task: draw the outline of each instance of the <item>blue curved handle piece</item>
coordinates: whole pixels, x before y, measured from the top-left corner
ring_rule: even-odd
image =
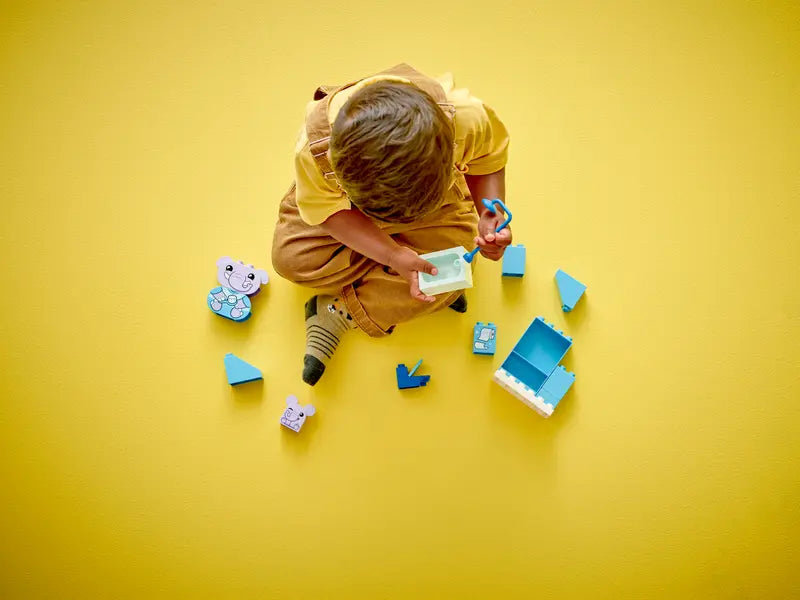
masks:
[[[484,198],[482,202],[489,212],[495,215],[496,211],[495,205],[500,207],[506,215],[506,219],[496,230],[496,232],[500,232],[504,228],[510,223],[513,217],[512,213],[500,199],[489,200]],[[464,254],[463,258],[467,263],[471,263],[474,259],[475,255],[479,252],[480,247],[477,247],[471,251]]]
[[[503,202],[499,199],[490,200],[486,199],[483,199],[483,203],[486,208],[493,214],[497,213],[494,207],[498,204],[506,215],[505,221],[498,227],[497,226],[496,232],[500,232],[504,228],[510,223],[513,217],[511,212]]]
[[[467,263],[471,263],[473,260],[475,256],[480,249],[480,247],[477,247],[471,251],[464,254],[463,258]]]

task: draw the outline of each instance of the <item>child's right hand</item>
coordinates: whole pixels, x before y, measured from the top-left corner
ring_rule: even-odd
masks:
[[[431,263],[420,258],[418,254],[409,248],[398,245],[388,266],[409,282],[410,295],[417,300],[424,302],[433,302],[435,298],[422,293],[419,288],[419,282],[418,273],[422,272],[434,275],[438,272],[435,266]]]

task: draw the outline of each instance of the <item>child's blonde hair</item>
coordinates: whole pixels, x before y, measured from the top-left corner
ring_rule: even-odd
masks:
[[[340,110],[333,125],[330,147],[332,165],[340,184],[353,204],[363,212],[379,220],[390,222],[409,222],[436,210],[441,205],[452,180],[453,164],[454,127],[452,121],[427,93],[410,83],[381,81],[366,86],[352,95]]]

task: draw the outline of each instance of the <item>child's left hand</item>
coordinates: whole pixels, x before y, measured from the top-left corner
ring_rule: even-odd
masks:
[[[481,214],[478,225],[478,231],[479,235],[475,238],[475,242],[480,248],[480,254],[489,259],[496,261],[502,257],[506,247],[512,243],[512,233],[510,227],[507,226],[499,232],[495,232],[505,219],[505,216],[499,208],[494,214],[487,210]]]

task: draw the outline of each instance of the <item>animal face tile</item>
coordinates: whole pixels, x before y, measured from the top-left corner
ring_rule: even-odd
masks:
[[[265,270],[256,269],[251,265],[246,265],[241,261],[235,261],[228,257],[223,257],[217,261],[218,273],[218,280],[220,284],[236,292],[252,295],[259,291],[261,285],[268,283],[269,278]]]
[[[293,395],[289,395],[286,401],[286,407],[280,419],[280,424],[296,432],[299,432],[307,418],[315,414],[315,409],[312,404],[304,405],[300,405],[297,398]]]
[[[243,321],[251,317],[251,302],[248,296],[256,294],[260,289],[261,285],[268,283],[269,277],[265,270],[256,269],[251,265],[246,265],[241,261],[235,261],[227,256],[217,260],[217,279],[221,285],[212,289],[209,293],[207,299],[208,306],[214,313],[235,321]]]

